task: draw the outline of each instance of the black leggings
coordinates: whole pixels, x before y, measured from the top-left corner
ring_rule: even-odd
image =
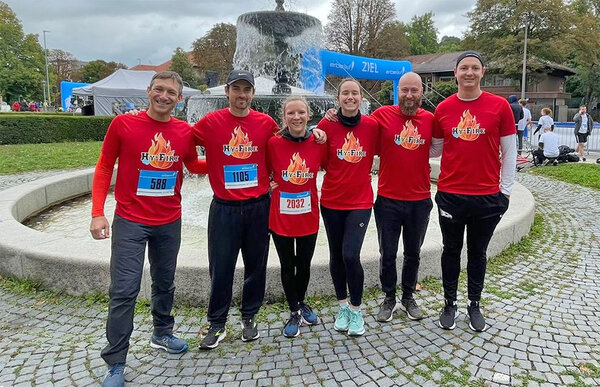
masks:
[[[371,209],[343,210],[329,209],[321,206],[321,211],[329,243],[330,257],[330,270],[336,294],[338,300],[345,300],[350,293],[350,303],[354,306],[360,306],[362,301],[364,278],[364,272],[360,260],[360,252],[371,215]]]
[[[291,311],[296,313],[300,308],[300,303],[304,301],[310,277],[310,267],[316,243],[317,233],[300,237],[290,237],[278,235],[271,231],[271,234],[278,254],[281,266],[281,279],[283,288]]]

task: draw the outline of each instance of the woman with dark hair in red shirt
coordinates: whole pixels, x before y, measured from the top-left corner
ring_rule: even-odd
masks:
[[[360,84],[352,78],[342,79],[338,87],[338,98],[339,108],[337,113],[338,121],[334,122],[324,119],[320,121],[318,126],[327,133],[328,155],[327,167],[321,192],[321,211],[328,238],[330,254],[330,270],[337,298],[340,304],[340,309],[334,325],[335,330],[347,332],[351,336],[358,336],[364,334],[364,321],[360,310],[364,283],[364,273],[360,260],[360,252],[371,215],[371,209],[373,205],[373,191],[371,185],[371,171],[379,133],[377,121],[361,114],[359,109],[362,101]]]

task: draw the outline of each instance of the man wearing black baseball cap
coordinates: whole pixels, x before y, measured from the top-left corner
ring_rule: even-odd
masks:
[[[440,316],[439,325],[444,329],[454,329],[457,313],[457,290],[460,271],[460,257],[466,227],[467,241],[468,313],[470,321],[469,327],[475,331],[484,331],[487,326],[479,305],[484,283],[487,262],[486,249],[497,225],[508,206],[516,171],[516,130],[512,111],[507,101],[503,98],[481,90],[481,81],[486,69],[481,55],[474,51],[467,51],[458,56],[454,72],[458,86],[458,92],[440,103],[435,110],[432,149],[442,148],[441,170],[438,182],[438,191],[435,198],[439,213],[439,221],[443,239],[443,250],[441,260],[445,305]]]
[[[253,74],[247,71],[243,70],[235,70],[229,73],[226,82],[226,86],[230,86],[237,81],[245,81],[249,83],[252,87],[253,88],[255,87],[255,83]]]
[[[244,70],[233,70],[226,79],[225,92],[229,100],[229,107],[209,113],[194,125],[195,144],[205,147],[209,179],[214,195],[209,211],[208,228],[208,253],[211,290],[207,318],[211,326],[200,344],[200,349],[214,349],[226,335],[225,325],[232,298],[232,290],[235,267],[240,250],[244,265],[244,279],[241,308],[243,341],[251,341],[259,337],[255,316],[264,301],[266,267],[269,248],[268,222],[270,203],[268,192],[270,183],[266,162],[267,141],[280,129],[272,117],[249,108],[255,93],[255,82],[253,74]],[[321,130],[315,130],[317,139],[325,134]],[[319,142],[324,142],[327,137],[323,137]]]

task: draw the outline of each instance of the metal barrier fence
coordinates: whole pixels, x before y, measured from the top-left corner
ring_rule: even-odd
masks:
[[[574,122],[555,122],[554,132],[560,137],[559,145],[566,145],[572,148],[576,148],[577,143],[574,133]],[[594,127],[590,136],[588,136],[588,140],[585,146],[586,153],[600,151],[600,124],[595,123]],[[527,137],[533,146],[537,147],[537,142],[541,134],[541,130],[532,137],[531,138],[533,132],[537,127],[538,123],[534,121],[532,125],[533,130],[527,133]]]

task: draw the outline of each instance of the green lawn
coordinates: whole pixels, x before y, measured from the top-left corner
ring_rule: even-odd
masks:
[[[102,143],[99,140],[94,142],[74,142],[42,144],[4,145],[0,145],[0,174],[13,174],[31,171],[39,171],[61,169],[83,168],[95,165],[99,155]]]
[[[534,174],[548,177],[567,182],[593,188],[600,189],[600,164],[578,163],[564,163],[557,166],[547,166],[529,169],[528,172]]]

